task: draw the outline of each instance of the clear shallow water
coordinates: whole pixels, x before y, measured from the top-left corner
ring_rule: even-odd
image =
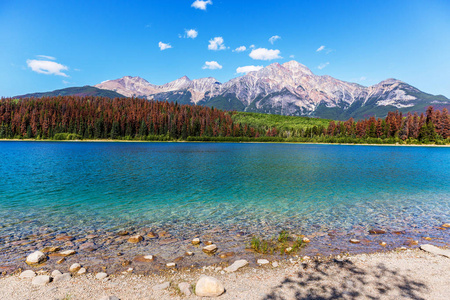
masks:
[[[450,221],[450,148],[426,147],[394,147],[282,144],[190,143],[114,143],[0,142],[0,235],[18,237],[38,232],[39,228],[46,227],[56,231],[78,232],[97,229],[112,230],[134,226],[160,227],[164,226],[183,231],[209,224],[214,226],[247,228],[251,231],[274,231],[282,229],[298,230],[307,233],[334,229],[347,230],[358,228],[385,227],[398,230],[406,228],[426,228]]]

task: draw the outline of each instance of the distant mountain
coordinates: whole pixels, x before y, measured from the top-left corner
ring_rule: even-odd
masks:
[[[444,107],[450,108],[450,100],[442,95],[437,96],[425,93],[407,83],[394,79],[387,79],[375,85],[367,87],[354,83],[342,81],[326,75],[322,76],[315,75],[305,66],[295,61],[291,61],[283,64],[274,63],[264,68],[233,79],[222,84],[212,77],[191,80],[185,76],[164,85],[154,85],[139,77],[126,76],[119,79],[106,81],[96,85],[95,87],[116,92],[129,97],[144,97],[148,99],[175,101],[182,104],[197,104],[241,111],[268,113],[285,115],[317,117],[342,120],[352,117],[358,119],[374,115],[378,117],[384,117],[388,111],[398,110],[404,112],[424,112],[428,104],[440,109]]]
[[[73,87],[52,91],[51,92],[33,93],[17,96],[13,98],[35,97],[36,98],[46,97],[71,95],[78,96],[94,96],[114,98],[118,97],[120,98],[125,96],[116,92],[105,89],[101,89],[96,87],[90,86],[84,86],[82,87]]]

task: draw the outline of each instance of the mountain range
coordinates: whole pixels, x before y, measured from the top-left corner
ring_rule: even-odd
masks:
[[[287,115],[316,117],[340,120],[345,120],[351,117],[359,119],[371,116],[383,117],[390,111],[398,110],[404,112],[424,112],[429,104],[439,109],[446,107],[450,110],[450,100],[444,96],[427,94],[404,82],[396,79],[388,79],[368,87],[355,83],[339,80],[327,75],[321,76],[316,75],[305,66],[295,61],[290,61],[282,64],[274,63],[257,71],[251,72],[222,83],[211,77],[191,80],[186,76],[162,85],[154,85],[142,78],[127,76],[118,79],[105,81],[94,86],[99,94],[108,90],[128,97],[141,97],[150,100],[164,100],[187,104],[204,105],[221,109]]]

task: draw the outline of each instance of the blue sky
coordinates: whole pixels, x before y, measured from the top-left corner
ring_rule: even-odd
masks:
[[[148,1],[17,1],[0,0],[0,96],[12,96],[31,92],[46,91],[73,86],[91,85],[128,75],[141,77],[155,84],[162,84],[186,75],[191,79],[211,76],[223,82],[240,75],[251,66],[266,66],[275,62],[282,63],[294,59],[310,68],[317,75],[327,75],[368,86],[391,77],[402,80],[428,93],[445,95],[450,98],[450,1],[234,1],[226,0]],[[242,46],[246,47],[244,51],[235,51]]]

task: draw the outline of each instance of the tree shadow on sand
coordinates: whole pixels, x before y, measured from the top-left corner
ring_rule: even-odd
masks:
[[[358,267],[352,262],[348,260],[332,260],[324,262],[314,262],[307,264],[302,264],[301,270],[296,275],[284,279],[280,285],[273,287],[271,292],[263,298],[264,300],[299,299],[323,300],[328,299],[398,299],[402,298],[415,299],[424,299],[423,294],[428,290],[424,283],[411,280],[406,274],[387,267],[382,264],[375,267],[369,267],[365,269]]]

